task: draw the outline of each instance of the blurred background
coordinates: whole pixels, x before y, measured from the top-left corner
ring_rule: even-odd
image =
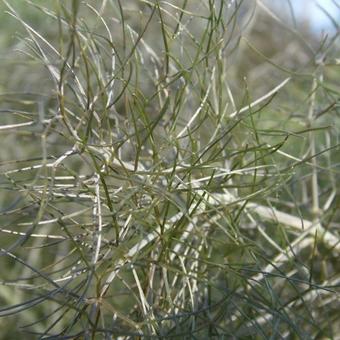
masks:
[[[298,68],[309,63],[315,57],[312,50],[307,50],[313,46],[315,53],[319,53],[318,48],[338,30],[340,19],[340,0],[333,0],[243,0],[231,2],[240,5],[238,16],[239,27],[242,31],[242,35],[257,46],[267,57],[285,61],[287,67]],[[23,45],[22,39],[25,35],[24,30],[17,20],[5,13],[6,7],[3,1],[0,1],[0,61],[8,65],[0,75],[0,89],[14,89],[18,87],[17,81],[20,77],[15,75],[11,69],[9,78],[7,73],[14,58],[18,58],[20,53],[14,51],[13,46],[18,51]],[[55,38],[57,34],[57,28],[51,19],[44,15],[36,8],[23,0],[11,0],[10,5],[17,9],[23,19],[28,21],[34,28],[43,33],[46,38],[51,39]],[[253,53],[249,53],[245,47],[245,55],[240,57],[240,50],[231,63],[237,78],[242,80],[246,75],[250,84],[254,78],[261,76],[263,71],[268,67],[261,57]],[[34,0],[33,4],[53,8],[53,1]],[[17,63],[15,71],[20,72],[21,67]],[[258,66],[255,70],[254,63]],[[134,15],[132,7],[131,15]],[[34,78],[33,74],[29,75]]]

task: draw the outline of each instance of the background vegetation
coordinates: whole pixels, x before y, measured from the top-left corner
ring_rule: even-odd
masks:
[[[287,18],[260,1],[186,0],[159,1],[135,0],[72,1],[2,0],[0,4],[1,52],[0,97],[0,230],[1,234],[0,339],[53,339],[168,339],[333,339],[339,334],[339,253],[340,249],[339,176],[339,28],[336,14],[329,16],[334,28],[334,35],[315,35],[308,27],[297,23],[288,0],[284,5],[290,14]]]

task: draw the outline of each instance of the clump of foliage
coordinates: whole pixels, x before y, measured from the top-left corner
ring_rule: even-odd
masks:
[[[22,334],[44,339],[221,338],[333,338],[339,330],[339,250],[339,197],[336,183],[339,179],[339,109],[338,60],[334,57],[339,49],[338,32],[319,41],[279,18],[261,2],[211,0],[157,1],[28,1],[24,4],[35,14],[25,20],[19,5],[4,1],[8,13],[22,29],[14,58],[1,61],[8,69],[1,77],[0,94],[2,149],[0,164],[1,192],[0,196],[1,246],[0,326],[6,339]],[[285,48],[270,43],[273,32],[284,36]]]

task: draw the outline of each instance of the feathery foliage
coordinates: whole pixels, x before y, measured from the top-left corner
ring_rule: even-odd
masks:
[[[339,32],[320,41],[281,19],[260,1],[189,0],[157,1],[142,0],[66,1],[23,1],[3,1],[9,23],[19,31],[20,38],[15,49],[3,54],[0,90],[0,132],[2,139],[0,162],[1,191],[0,195],[1,247],[0,324],[3,340],[17,337],[49,339],[159,339],[334,338],[339,330],[339,225],[339,98]],[[281,38],[285,46],[269,43]]]

